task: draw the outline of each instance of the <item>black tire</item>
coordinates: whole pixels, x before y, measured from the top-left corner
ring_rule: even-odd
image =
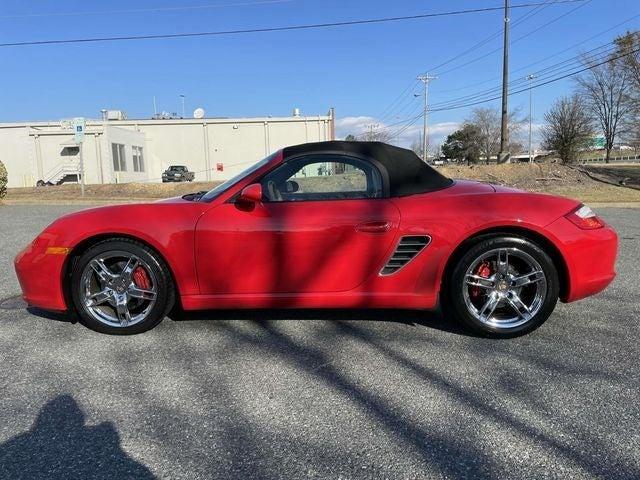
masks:
[[[127,335],[141,333],[151,329],[161,322],[174,305],[176,296],[174,283],[170,272],[165,262],[155,251],[143,244],[134,240],[125,238],[115,238],[101,241],[82,253],[73,266],[71,277],[71,297],[80,322],[85,326],[97,332],[116,335]],[[84,304],[81,282],[83,272],[89,263],[99,255],[109,254],[109,252],[125,252],[133,255],[144,262],[155,279],[156,296],[154,305],[150,308],[144,319],[135,324],[124,326],[112,326],[102,322],[93,317]]]
[[[526,238],[510,235],[495,235],[487,237],[481,237],[477,242],[473,243],[456,263],[443,290],[443,310],[447,316],[452,316],[474,332],[483,336],[498,338],[510,338],[520,336],[535,330],[547,320],[553,311],[557,302],[559,294],[559,279],[557,271],[551,258],[540,246]],[[525,321],[523,315],[506,303],[508,299],[501,300],[500,306],[501,310],[512,310],[512,314],[516,314],[524,323],[512,326],[490,325],[492,312],[484,323],[473,313],[467,303],[473,293],[473,287],[464,282],[469,270],[480,257],[500,249],[505,249],[513,253],[522,252],[535,260],[544,274],[544,281],[536,282],[521,288],[519,293],[526,294],[522,289],[527,288],[536,288],[536,292],[544,293],[544,299],[539,301],[535,314]],[[483,296],[478,301],[482,304],[484,300],[489,298],[490,292],[498,292],[497,286],[495,290],[479,288]],[[476,315],[483,308],[476,309]],[[525,310],[521,309],[522,314],[526,314]],[[510,296],[507,290],[504,295]]]
[[[45,182],[42,180],[38,180],[36,183],[37,188],[38,187],[42,187],[45,186]]]

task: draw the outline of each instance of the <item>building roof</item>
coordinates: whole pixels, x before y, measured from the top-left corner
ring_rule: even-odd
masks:
[[[86,118],[86,126],[100,126],[104,125],[121,126],[152,125],[197,124],[236,124],[259,123],[303,122],[315,122],[322,121],[329,122],[334,119],[329,115],[309,115],[305,116],[271,117],[208,117],[198,119],[192,118],[146,119],[104,120]],[[32,121],[10,122],[0,122],[0,128],[19,128],[26,127],[37,128],[41,127],[46,128],[59,128],[61,124],[61,120],[54,120],[52,121]]]

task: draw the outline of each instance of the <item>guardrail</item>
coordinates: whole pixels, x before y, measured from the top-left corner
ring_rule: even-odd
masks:
[[[622,163],[640,163],[640,155],[632,155],[628,156],[622,156],[611,158],[610,157],[609,164]],[[578,162],[581,164],[606,163],[605,157],[599,157],[595,158],[582,159]]]

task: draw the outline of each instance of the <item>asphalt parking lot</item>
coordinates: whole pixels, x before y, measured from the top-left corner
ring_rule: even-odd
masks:
[[[617,280],[604,294],[570,305],[560,304],[549,321],[537,331],[520,339],[497,341],[468,336],[437,314],[396,311],[332,311],[218,312],[183,321],[166,320],[153,331],[134,337],[112,337],[91,332],[80,325],[29,314],[24,308],[0,309],[0,478],[186,478],[328,478],[335,479],[378,478],[401,479],[436,478],[640,478],[640,302],[637,289],[640,270],[640,209],[600,209],[600,214],[619,231],[620,245]],[[11,262],[15,254],[55,217],[80,206],[0,206],[0,299],[7,299],[20,293]]]

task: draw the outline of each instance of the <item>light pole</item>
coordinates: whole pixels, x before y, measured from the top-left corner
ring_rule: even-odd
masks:
[[[423,123],[423,144],[422,148],[423,156],[423,161],[426,163],[428,159],[427,156],[428,130],[428,85],[430,81],[435,79],[438,77],[430,76],[426,74],[416,77],[419,81],[423,82],[424,86],[424,90],[423,94],[424,100]]]
[[[532,74],[529,74],[524,78],[529,81],[529,151],[529,162],[533,162],[532,139],[532,83],[536,76]]]
[[[182,117],[180,117],[184,119],[186,117],[185,112],[185,96],[184,94],[180,94],[181,101],[182,107]]]

